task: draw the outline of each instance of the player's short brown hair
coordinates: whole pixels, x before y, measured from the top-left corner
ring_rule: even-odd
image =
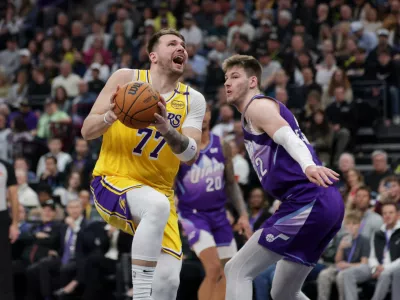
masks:
[[[360,224],[362,219],[361,213],[359,211],[353,210],[349,210],[346,214],[344,218],[344,223],[348,224],[349,223],[356,224]]]
[[[258,85],[260,88],[261,81],[262,67],[258,60],[252,56],[244,55],[233,55],[224,61],[222,66],[224,73],[226,73],[228,69],[233,68],[231,67],[237,66],[242,67],[246,73],[248,77],[252,76],[256,76],[257,77]]]
[[[170,28],[166,29],[162,29],[152,35],[147,45],[147,51],[149,55],[154,49],[156,45],[157,46],[158,43],[160,38],[161,37],[165,35],[174,35],[178,37],[182,40],[185,41],[184,37],[180,34],[180,32],[174,29]]]

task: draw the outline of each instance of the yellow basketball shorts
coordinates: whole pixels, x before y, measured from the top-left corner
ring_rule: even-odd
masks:
[[[131,212],[127,203],[126,194],[128,191],[145,186],[136,180],[123,177],[111,176],[96,176],[91,183],[91,191],[93,195],[95,205],[97,210],[104,220],[109,224],[132,235],[134,235],[137,224],[134,223]],[[163,194],[170,200],[170,215],[164,231],[164,236],[162,242],[162,250],[167,253],[179,259],[182,259],[182,246],[179,232],[178,221],[174,200],[174,191],[167,192],[151,187]]]

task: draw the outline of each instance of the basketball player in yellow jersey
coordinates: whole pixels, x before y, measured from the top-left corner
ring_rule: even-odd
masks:
[[[175,300],[178,287],[182,253],[178,225],[178,220],[174,205],[172,188],[180,163],[192,164],[197,159],[205,108],[205,99],[200,93],[177,81],[183,73],[187,58],[184,39],[176,30],[162,30],[152,35],[147,48],[151,63],[150,70],[140,70],[122,69],[117,71],[110,77],[95,103],[91,112],[83,124],[82,134],[85,139],[93,139],[103,136],[102,148],[93,173],[94,177],[91,186],[96,208],[105,220],[112,225],[133,235],[132,252],[133,299]],[[147,81],[164,97],[159,104],[161,114],[155,114],[156,122],[147,128],[138,130],[129,128],[118,121],[112,110],[114,106],[113,101],[119,86],[132,81]]]

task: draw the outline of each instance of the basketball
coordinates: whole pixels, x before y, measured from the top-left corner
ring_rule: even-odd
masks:
[[[138,129],[145,128],[147,127],[156,120],[154,116],[155,112],[160,114],[160,109],[157,105],[160,99],[159,93],[153,89],[151,85],[145,82],[129,82],[120,88],[115,97],[115,104],[114,111],[120,122],[131,128]]]

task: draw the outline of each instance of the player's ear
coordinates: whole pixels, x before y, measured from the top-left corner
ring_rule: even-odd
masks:
[[[157,54],[154,52],[152,52],[149,54],[149,58],[152,63],[155,63],[157,60]]]
[[[259,87],[258,86],[258,81],[256,76],[251,76],[250,79],[250,87],[251,89]]]

